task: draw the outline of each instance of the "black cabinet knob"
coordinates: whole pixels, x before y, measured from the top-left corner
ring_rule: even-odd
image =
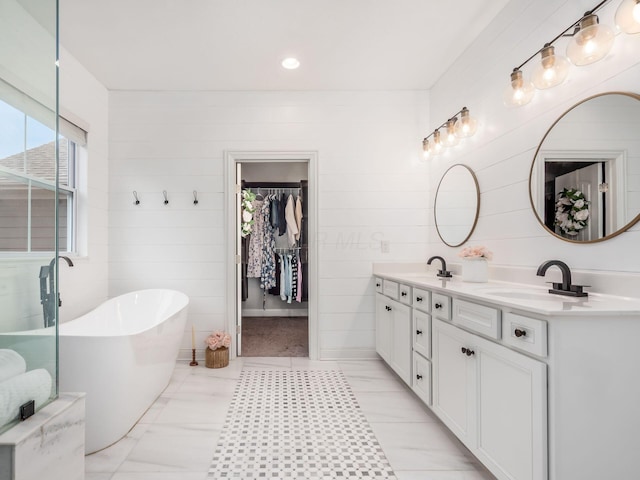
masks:
[[[516,328],[514,331],[515,336],[519,338],[527,335],[527,332],[524,330],[523,330]]]
[[[385,307],[387,311],[391,311],[393,309],[389,306],[385,306]]]
[[[440,303],[435,303],[435,305],[434,305],[436,309],[440,309],[442,308],[442,304]]]
[[[466,356],[470,356],[474,355],[475,352],[469,348],[462,347],[461,350],[462,353],[468,355]]]
[[[461,351],[463,354],[466,354],[467,350],[464,346],[463,348],[462,346]]]
[[[416,297],[416,301],[418,302],[422,302],[423,301],[423,297]]]
[[[417,373],[416,378],[417,380],[421,380],[423,377],[422,375],[418,374]]]
[[[421,330],[416,330],[416,334],[418,335],[422,335],[423,331]]]
[[[407,296],[407,292],[403,291],[402,293],[401,291],[401,296],[404,297],[406,297]]]
[[[380,283],[376,283],[376,287],[381,287],[381,284]]]

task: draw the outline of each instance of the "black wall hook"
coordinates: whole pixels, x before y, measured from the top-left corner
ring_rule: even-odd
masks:
[[[137,191],[133,191],[133,195],[135,199],[134,203],[135,205],[139,205],[140,203],[140,201],[138,197]]]
[[[193,204],[196,205],[199,203],[197,196],[197,192],[195,189],[193,192],[194,199]]]
[[[164,191],[162,192],[164,197],[164,204],[167,205],[169,204],[168,195],[166,190],[162,190]]]

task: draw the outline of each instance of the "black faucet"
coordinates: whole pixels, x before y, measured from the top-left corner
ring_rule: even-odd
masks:
[[[572,285],[571,280],[571,271],[567,264],[558,260],[550,260],[545,262],[538,267],[537,274],[539,276],[544,276],[548,268],[555,265],[559,267],[562,273],[562,282],[560,283],[552,282],[553,288],[549,289],[549,293],[558,294],[567,296],[584,297],[588,296],[588,293],[583,291],[583,285]]]
[[[57,300],[58,306],[61,306],[60,296],[59,292],[56,300],[55,296],[54,273],[54,265],[57,259],[54,257],[48,266],[41,266],[39,275],[40,283],[40,290],[41,304],[43,305],[44,325],[45,327],[49,327],[55,325],[55,303]],[[75,266],[69,257],[60,255],[58,257],[65,260],[69,267]],[[47,279],[49,288],[47,290]]]
[[[432,261],[436,259],[440,261],[441,263],[442,269],[438,270],[437,276],[440,277],[447,278],[451,278],[452,276],[451,272],[446,270],[446,263],[443,257],[439,256],[431,256],[427,261],[427,265],[430,265]]]

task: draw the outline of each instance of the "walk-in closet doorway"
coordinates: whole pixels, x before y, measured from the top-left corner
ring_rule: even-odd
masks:
[[[231,356],[307,356],[312,359],[318,359],[318,329],[317,306],[318,279],[317,256],[317,155],[313,152],[226,152],[226,209],[225,230],[227,234],[227,292],[228,330],[233,337]],[[252,226],[245,224],[245,236],[242,232],[243,216],[242,200],[244,191],[255,195]],[[263,222],[266,211],[269,225]],[[252,230],[252,234],[246,235],[247,228]]]

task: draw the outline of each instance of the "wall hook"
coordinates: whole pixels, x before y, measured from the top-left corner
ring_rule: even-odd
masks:
[[[197,196],[197,192],[195,189],[193,192],[194,199],[193,204],[196,205],[199,203]]]
[[[168,195],[166,190],[162,190],[164,191],[162,192],[164,197],[164,204],[167,205],[169,204]]]
[[[133,195],[135,199],[134,203],[135,205],[139,205],[140,203],[140,201],[138,197],[137,191],[133,191]]]

